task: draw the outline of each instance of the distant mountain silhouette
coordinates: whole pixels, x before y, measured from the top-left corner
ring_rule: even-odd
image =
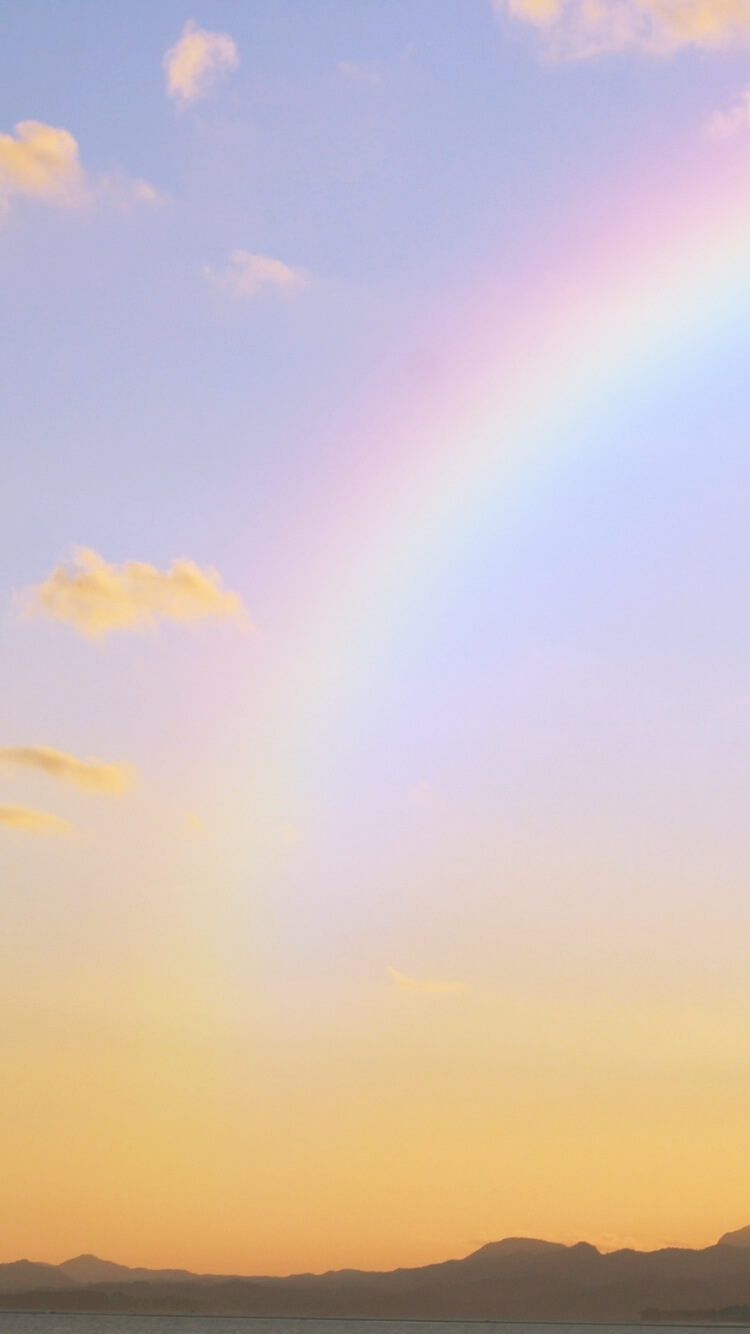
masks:
[[[720,1239],[718,1244],[736,1247],[746,1248],[750,1248],[750,1226],[731,1232],[725,1233]]]
[[[186,1270],[150,1270],[146,1268],[133,1268],[113,1262],[100,1259],[94,1255],[84,1254],[60,1264],[58,1269],[78,1285],[88,1285],[100,1283],[125,1283],[141,1281],[162,1282],[195,1279],[199,1277]]]
[[[702,1319],[709,1311],[718,1319],[738,1319],[721,1313],[750,1310],[750,1232],[749,1228],[725,1235],[719,1244],[700,1250],[671,1248],[647,1253],[626,1249],[604,1255],[587,1242],[569,1246],[528,1238],[511,1238],[488,1244],[463,1259],[383,1273],[353,1270],[285,1277],[236,1277],[129,1268],[85,1254],[58,1267],[22,1261],[0,1267],[0,1308],[147,1313],[185,1313],[232,1315],[454,1319],[627,1322],[642,1319]]]
[[[0,1293],[6,1291],[20,1291],[52,1289],[64,1286],[70,1281],[65,1274],[61,1272],[59,1267],[43,1263],[31,1262],[25,1259],[0,1265]]]
[[[469,1262],[483,1263],[511,1253],[521,1253],[536,1254],[567,1249],[564,1244],[551,1242],[534,1238],[516,1237],[510,1237],[499,1241],[488,1243],[466,1258],[463,1263]]]

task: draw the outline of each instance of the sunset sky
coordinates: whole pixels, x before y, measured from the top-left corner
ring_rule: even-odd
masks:
[[[518,1233],[603,1246],[705,1245],[750,1221],[750,377],[750,4],[744,0],[203,0],[199,10],[178,0],[5,0],[0,9],[0,554],[0,1258],[60,1261],[86,1250],[130,1264],[251,1273],[424,1264]]]

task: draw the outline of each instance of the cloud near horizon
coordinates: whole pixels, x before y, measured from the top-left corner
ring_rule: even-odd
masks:
[[[17,806],[0,806],[0,829],[7,828],[22,832],[49,836],[50,835],[63,836],[73,834],[74,828],[71,824],[55,814],[39,811]]]
[[[178,559],[164,572],[149,564],[133,561],[119,565],[109,564],[94,551],[82,548],[75,551],[71,562],[57,566],[43,583],[28,590],[23,601],[24,613],[66,623],[88,638],[100,638],[114,631],[141,631],[155,628],[159,620],[187,623],[208,619],[248,622],[239,595],[223,589],[221,576],[213,568],[202,569],[189,559]]]
[[[433,994],[456,994],[465,990],[465,984],[460,982],[440,983],[428,980],[420,980],[409,977],[389,965],[386,970],[396,987],[401,990],[411,992],[417,992]]]
[[[100,200],[120,209],[127,209],[141,203],[153,204],[159,202],[159,192],[145,181],[130,178],[123,172],[113,172],[93,177],[81,164],[78,142],[68,130],[32,120],[16,123],[13,134],[0,133],[0,216],[6,212],[13,197],[33,198],[50,205],[71,208],[85,208]]]
[[[85,790],[122,796],[137,780],[137,771],[133,765],[103,762],[97,759],[81,760],[64,752],[44,746],[12,747],[0,747],[0,766],[14,766],[37,771]]]
[[[179,41],[165,53],[163,64],[165,71],[169,96],[184,104],[206,96],[220,73],[236,69],[240,63],[237,45],[227,33],[212,32],[199,28],[193,20],[189,20],[184,27]]]
[[[747,44],[750,40],[750,5],[747,0],[490,0],[497,14],[508,14],[532,24],[545,35],[550,54],[564,58],[582,58],[608,52],[630,50],[667,55],[687,46],[707,50],[725,48],[734,44]]]
[[[231,252],[229,264],[220,272],[206,265],[202,274],[216,288],[236,298],[242,299],[254,296],[263,288],[273,288],[286,293],[302,290],[310,285],[310,279],[302,270],[293,268],[276,259],[240,249]]]

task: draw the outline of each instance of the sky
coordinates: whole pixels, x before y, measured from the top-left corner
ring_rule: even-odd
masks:
[[[5,0],[0,17],[0,709],[0,1259],[63,1260],[84,1251],[136,1265],[264,1274],[433,1263],[513,1234],[615,1246],[708,1245],[748,1221],[750,1190],[750,630],[744,594],[750,554],[750,6],[741,0],[204,0],[199,10],[180,1]]]

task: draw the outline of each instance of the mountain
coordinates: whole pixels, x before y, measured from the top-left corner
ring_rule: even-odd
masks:
[[[718,1244],[721,1245],[745,1248],[750,1248],[750,1226],[731,1232],[725,1233],[720,1239]]]
[[[31,1262],[25,1259],[0,1265],[0,1293],[21,1291],[54,1289],[66,1286],[69,1281],[59,1268],[50,1264]]]
[[[100,1259],[94,1255],[83,1254],[61,1264],[57,1268],[78,1286],[102,1283],[126,1283],[142,1281],[159,1282],[198,1280],[199,1276],[192,1274],[186,1270],[150,1270],[146,1268],[133,1268],[113,1262]]]
[[[750,1308],[750,1244],[725,1241],[702,1250],[670,1248],[647,1253],[626,1249],[604,1255],[586,1242],[570,1246],[527,1238],[510,1238],[486,1245],[465,1258],[416,1268],[382,1272],[348,1270],[283,1277],[234,1277],[129,1268],[83,1255],[58,1267],[21,1262],[0,1267],[0,1308],[265,1316],[370,1317],[386,1319],[429,1319],[634,1322],[648,1310],[650,1319],[666,1319],[678,1312],[681,1321],[705,1311],[735,1311]],[[13,1270],[12,1280],[1,1277]]]
[[[477,1251],[469,1255],[463,1263],[484,1263],[511,1253],[541,1254],[546,1253],[559,1252],[567,1249],[564,1244],[551,1242],[534,1238],[516,1237],[510,1237],[499,1241],[486,1244]]]

